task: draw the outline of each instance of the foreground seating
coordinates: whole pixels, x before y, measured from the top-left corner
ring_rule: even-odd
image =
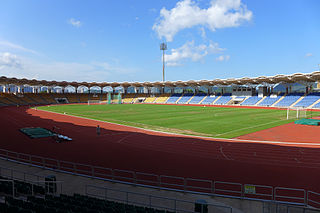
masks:
[[[113,213],[169,213],[169,211],[162,210],[158,210],[151,208],[132,205],[119,203],[119,202],[108,201],[77,194],[70,196],[61,194],[60,196],[47,195],[43,198],[33,196],[29,196],[26,201],[9,197],[5,197],[5,203],[0,203],[0,212],[5,213],[17,212],[30,213],[41,213],[45,212],[52,213],[75,213],[73,212],[82,213],[100,213],[104,212]]]

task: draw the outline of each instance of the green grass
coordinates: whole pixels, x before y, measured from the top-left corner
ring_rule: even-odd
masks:
[[[168,105],[127,104],[120,105],[63,105],[38,107],[38,109],[60,113],[66,113],[70,115],[80,116],[97,120],[110,122],[149,129],[184,134],[223,138],[231,138],[250,133],[269,128],[292,122],[294,119],[286,120],[286,110],[268,109],[238,108],[210,107],[190,106]]]

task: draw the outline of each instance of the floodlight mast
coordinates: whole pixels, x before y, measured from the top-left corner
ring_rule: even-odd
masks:
[[[165,50],[167,50],[167,44],[164,42],[160,44],[160,50],[164,51],[163,52],[163,71],[162,76],[163,74],[162,78],[163,77],[162,79],[164,83],[165,79]]]

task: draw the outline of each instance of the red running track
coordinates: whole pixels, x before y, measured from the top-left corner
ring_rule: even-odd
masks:
[[[320,144],[313,143],[289,144],[269,144],[261,142],[233,141],[199,138],[148,131],[135,128],[47,112],[29,109],[25,107],[2,107],[0,111],[1,118],[0,123],[0,131],[1,137],[0,148],[30,154],[78,163],[157,174],[213,180],[286,187],[301,188],[308,190],[319,191],[318,177],[320,173]],[[74,141],[67,143],[56,144],[51,138],[31,139],[18,130],[24,127],[41,127],[51,129],[54,125],[61,129],[61,134],[71,137]],[[96,125],[101,126],[101,136],[96,135]]]

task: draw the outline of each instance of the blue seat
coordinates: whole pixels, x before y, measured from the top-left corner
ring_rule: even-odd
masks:
[[[232,99],[231,94],[232,93],[226,93],[222,95],[222,96],[214,103],[218,105],[222,105],[226,104]]]
[[[281,94],[276,97],[267,96],[263,101],[258,104],[260,106],[270,106],[272,105],[281,98],[284,94]]]
[[[192,100],[188,103],[193,104],[199,104],[199,102],[207,95],[204,93],[200,93],[196,95],[191,99]]]
[[[263,98],[257,96],[253,96],[251,97],[250,97],[240,104],[241,105],[254,105]]]
[[[194,94],[192,93],[188,93],[184,94],[182,98],[178,101],[178,104],[184,104],[186,103],[190,100],[191,96],[192,98]]]
[[[176,101],[180,98],[182,94],[179,94],[175,93],[173,94],[169,97],[169,98],[166,103],[176,103]]]
[[[306,96],[300,101],[296,104],[293,106],[298,107],[308,107],[314,103],[318,100],[320,99],[320,93],[311,93]]]
[[[208,95],[202,102],[201,104],[212,104],[212,102],[214,102],[218,96]]]
[[[287,95],[279,102],[274,106],[281,107],[288,107],[292,105],[294,103],[305,94],[303,93],[292,93]]]

